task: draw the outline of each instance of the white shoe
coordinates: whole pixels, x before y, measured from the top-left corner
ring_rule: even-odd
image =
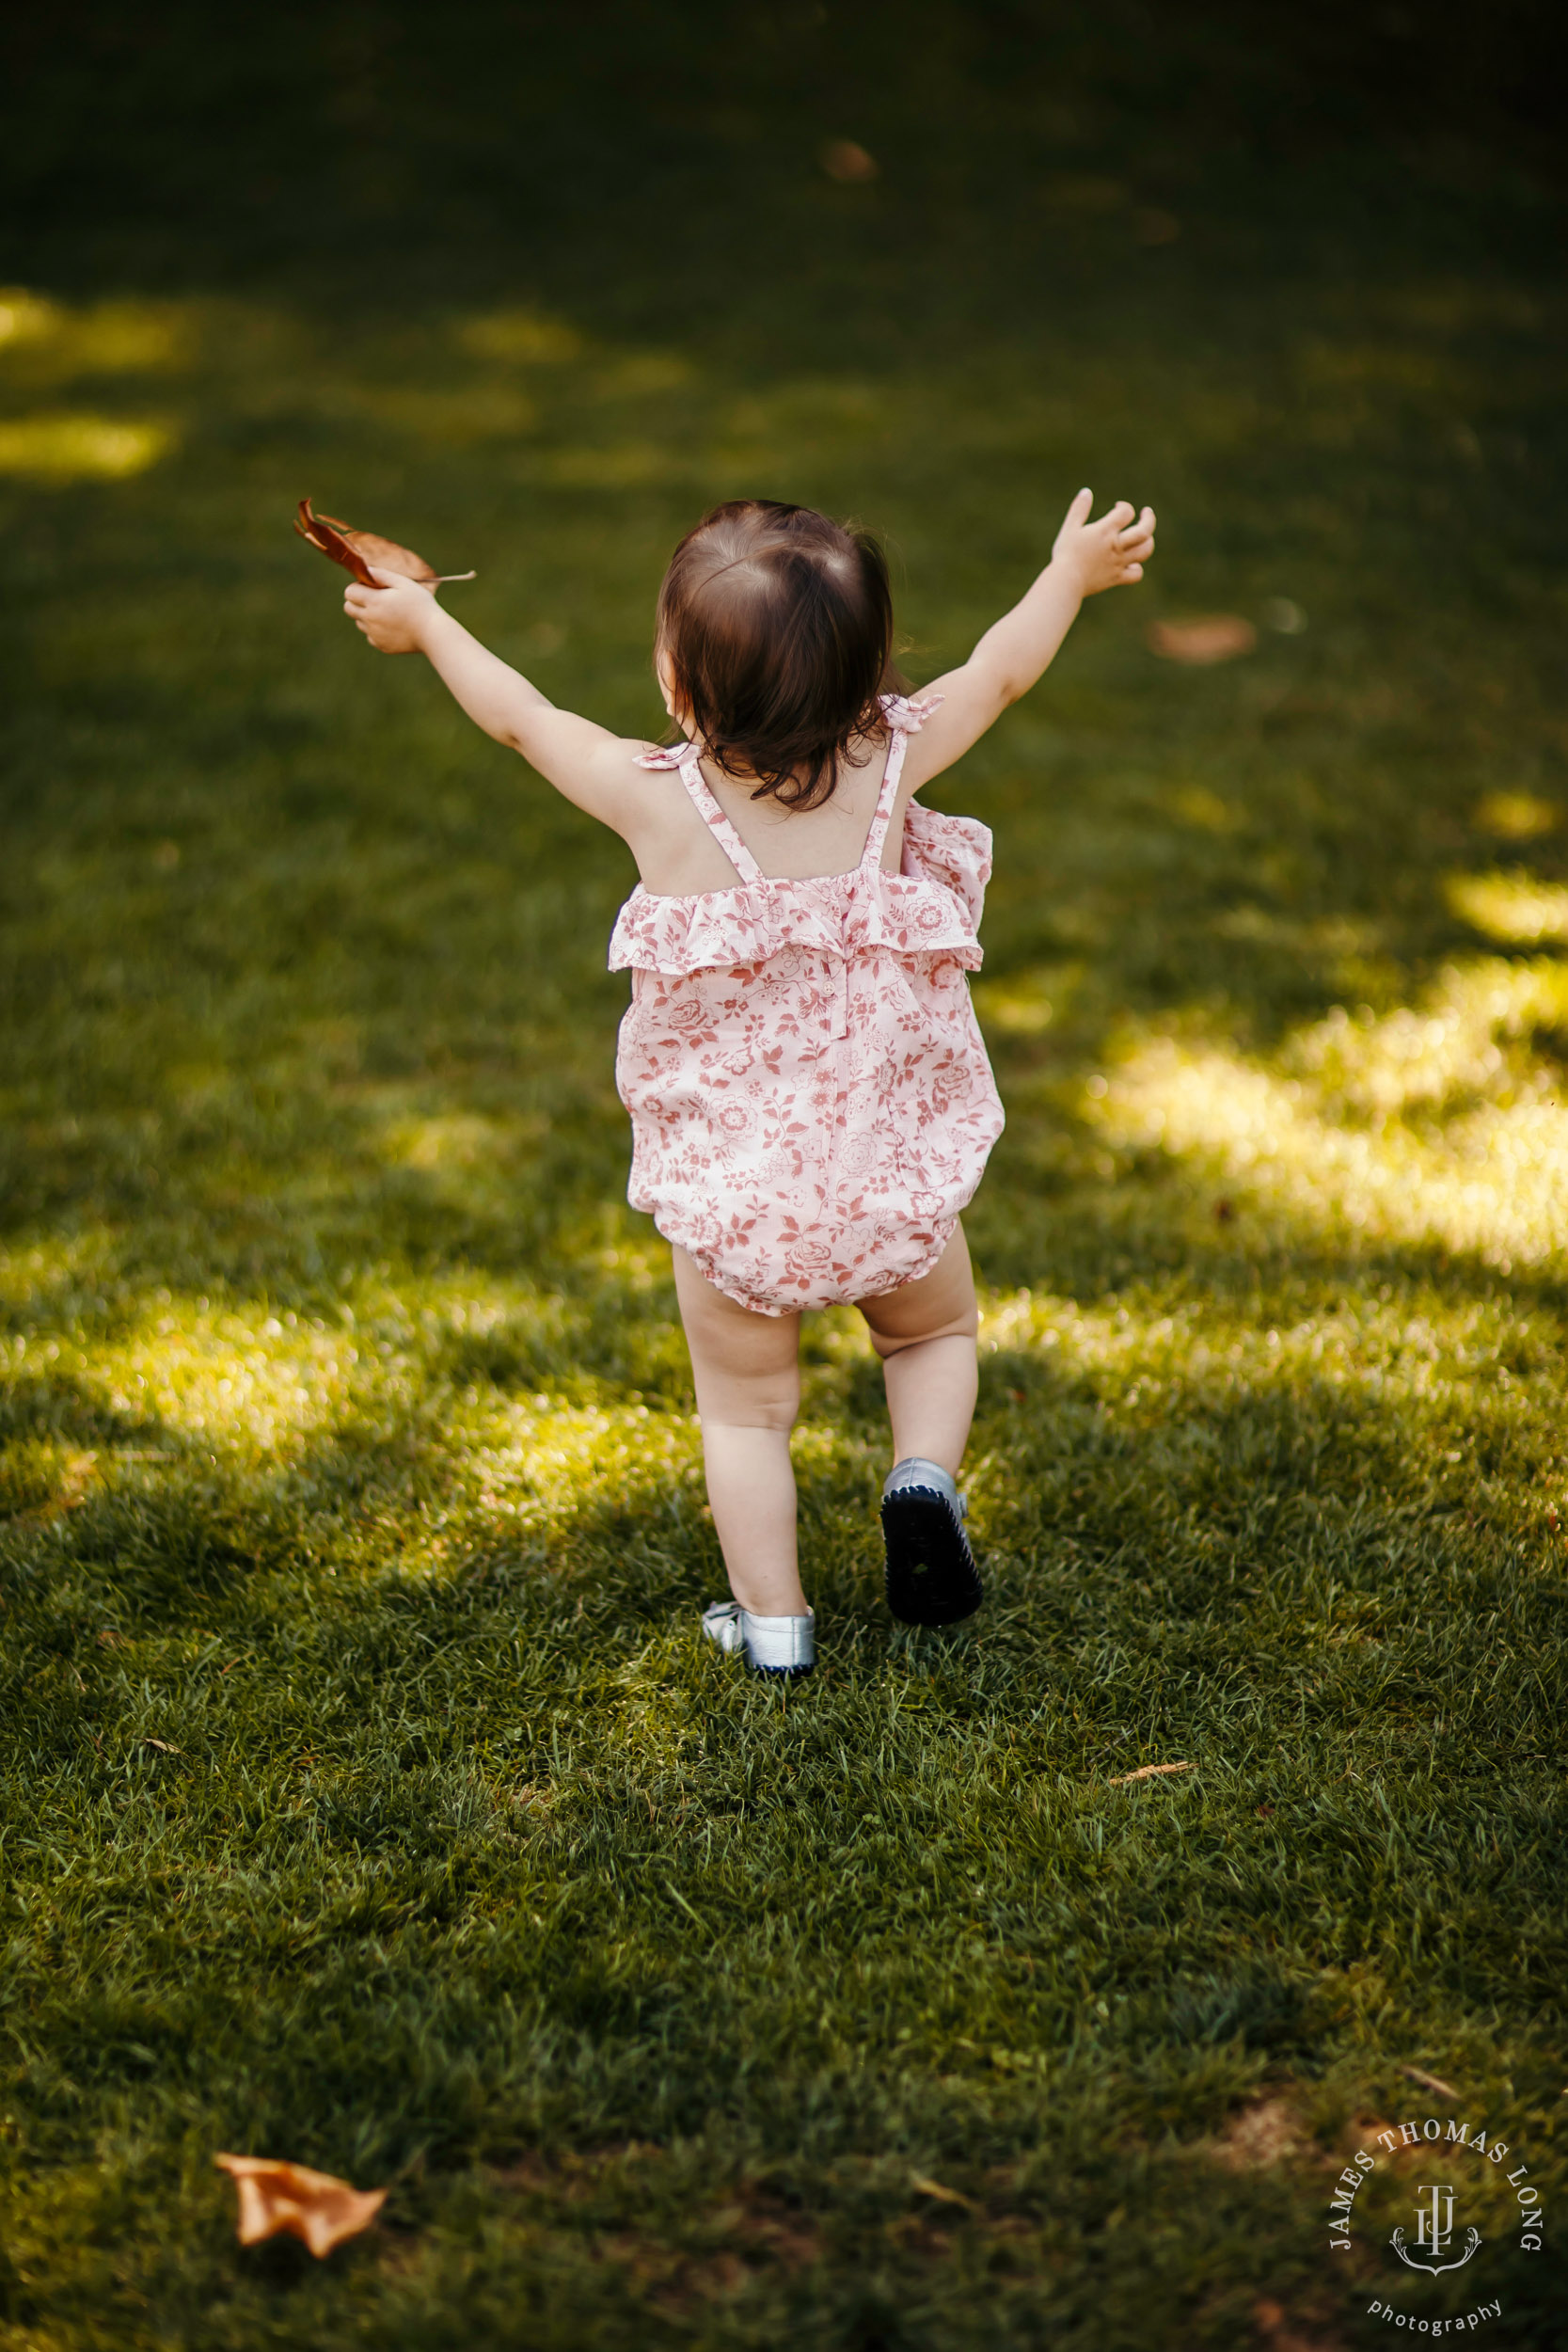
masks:
[[[752,1613],[735,1601],[712,1603],[703,1613],[702,1624],[704,1634],[726,1653],[743,1651],[752,1669],[761,1674],[792,1678],[810,1673],[815,1665],[815,1613],[809,1609],[804,1616],[773,1616]]]

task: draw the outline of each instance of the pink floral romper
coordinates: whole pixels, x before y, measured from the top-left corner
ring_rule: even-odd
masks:
[[[980,822],[908,805],[899,873],[879,865],[908,740],[936,705],[882,697],[891,739],[883,780],[860,865],[850,872],[801,880],[765,876],[704,781],[695,744],[642,755],[643,767],[674,769],[740,878],[735,886],[689,896],[654,896],[639,885],[621,912],[610,945],[610,968],[633,970],[633,1000],[620,1028],[616,1084],[634,1125],[629,1197],[726,1296],[765,1314],[863,1299],[903,1287],[934,1268],[980,1178],[1005,1118],[970,999],[966,974],[982,963],[976,932],[990,868],[990,834]]]

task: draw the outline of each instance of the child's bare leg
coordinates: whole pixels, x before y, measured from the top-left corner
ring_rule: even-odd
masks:
[[[802,1616],[808,1612],[798,1571],[796,1490],[788,1445],[800,1398],[798,1313],[773,1317],[740,1307],[710,1284],[679,1248],[673,1250],[676,1288],[692,1366],[702,1428],[708,1496],[732,1589],[743,1608],[761,1616]]]
[[[916,1456],[935,1462],[956,1477],[969,1437],[977,1393],[977,1306],[966,1241],[960,1225],[932,1273],[900,1289],[860,1303],[874,1346],[883,1362],[895,1462]]]
[[[935,1269],[920,1280],[860,1305],[883,1366],[893,1428],[895,1464],[882,1491],[881,1517],[886,1548],[886,1593],[891,1613],[908,1625],[952,1626],[974,1613],[985,1592],[963,1526],[964,1504],[955,1480],[970,1431],[977,1389],[977,1311],[965,1238],[958,1228]]]

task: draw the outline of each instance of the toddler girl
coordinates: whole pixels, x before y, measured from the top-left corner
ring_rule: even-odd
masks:
[[[911,700],[896,690],[886,564],[870,538],[810,510],[759,500],[721,505],[675,550],[658,599],[654,663],[677,741],[661,750],[563,711],[486,650],[422,588],[390,571],[347,590],[344,606],[375,648],[425,654],[470,718],[628,843],[642,877],[615,925],[610,965],[634,975],[616,1068],[634,1134],[630,1199],[670,1241],[701,1421],[708,1493],[735,1600],[706,1610],[704,1629],[764,1674],[800,1675],[815,1662],[815,1621],[800,1582],[789,1437],[799,1403],[798,1334],[802,1308],[855,1303],[883,1360],[895,1460],[882,1497],[887,1602],[905,1622],[940,1626],[969,1615],[983,1597],[956,1481],[975,1405],[977,1311],[959,1213],[975,1189],[1004,1118],[968,994],[991,843],[985,826],[921,807],[912,794],[957,760],[1044,672],[1087,595],[1138,580],[1153,548],[1154,515],[1120,503],[1096,523],[1087,489],[1073,501],[1042,575],[958,666]]]

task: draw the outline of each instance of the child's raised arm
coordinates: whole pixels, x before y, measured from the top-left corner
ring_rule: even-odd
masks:
[[[1091,522],[1092,494],[1086,487],[1073,500],[1054,543],[1051,561],[1022,600],[985,633],[965,664],[930,682],[921,692],[944,697],[942,704],[911,742],[906,770],[916,788],[957,760],[992,725],[1003,710],[1028,691],[1051,663],[1085,597],[1113,587],[1138,582],[1154,549],[1154,512],[1147,506],[1137,516],[1130,503],[1121,501],[1099,522]]]
[[[519,754],[568,799],[620,833],[646,795],[646,782],[628,756],[640,748],[585,718],[555,707],[532,684],[486,649],[423,588],[404,576],[372,567],[379,587],[350,586],[344,594],[344,608],[372,644],[384,653],[423,653],[464,710],[484,732]]]

